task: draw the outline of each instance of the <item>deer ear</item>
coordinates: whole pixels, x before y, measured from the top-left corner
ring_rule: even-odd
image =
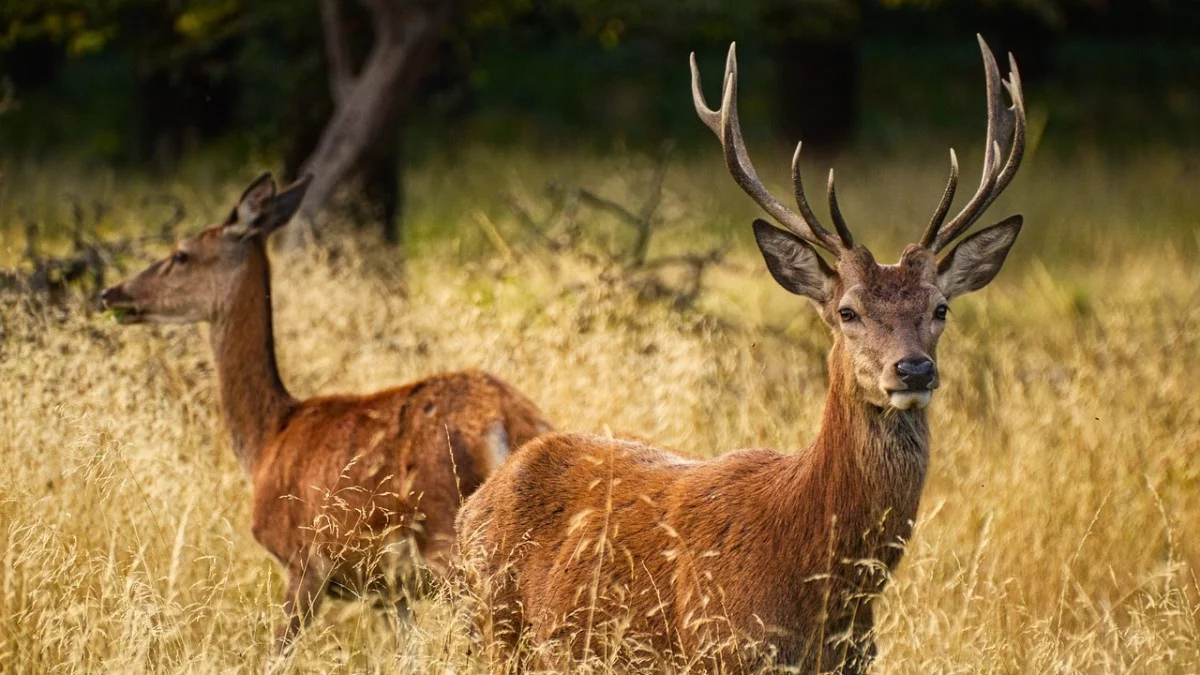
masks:
[[[756,240],[772,276],[783,288],[795,294],[809,298],[823,305],[832,295],[837,273],[818,255],[813,247],[795,235],[775,227],[760,219],[756,219],[752,225]]]
[[[288,222],[298,209],[311,180],[311,175],[306,175],[276,195],[275,181],[269,173],[265,173],[252,183],[230,215],[224,229],[228,234],[242,238],[255,235],[267,235]]]
[[[259,227],[264,234],[268,234],[288,223],[299,209],[312,180],[312,174],[305,174],[282,191],[272,200],[269,212]]]
[[[983,288],[995,278],[1007,256],[1023,224],[1023,216],[1015,215],[997,224],[982,230],[963,240],[938,262],[938,285],[943,294],[949,299]]]
[[[265,213],[276,192],[276,184],[270,172],[265,172],[255,179],[245,191],[225,222],[225,227],[238,230],[237,234],[245,234],[254,226],[256,221]]]

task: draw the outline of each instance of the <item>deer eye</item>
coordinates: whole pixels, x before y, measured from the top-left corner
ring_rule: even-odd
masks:
[[[857,313],[851,308],[846,307],[842,308],[838,311],[840,317],[843,322],[850,322],[856,320],[858,317]]]
[[[189,256],[186,252],[182,251],[175,251],[172,255],[171,259],[174,264],[184,264],[189,260]]]
[[[948,305],[942,304],[935,308],[934,313],[934,318],[937,320],[944,321],[947,317],[949,309]]]

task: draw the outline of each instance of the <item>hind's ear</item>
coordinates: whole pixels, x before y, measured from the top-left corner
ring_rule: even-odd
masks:
[[[226,222],[225,229],[228,234],[243,238],[248,236],[261,235],[266,236],[287,223],[300,207],[312,177],[307,174],[277,194],[274,180],[270,173],[265,173],[253,182],[244,194]]]
[[[225,227],[237,226],[239,230],[248,230],[267,209],[276,192],[276,185],[271,172],[265,172],[255,179],[244,192],[226,220]]]
[[[305,174],[282,191],[272,201],[271,206],[262,226],[267,234],[287,224],[299,209],[303,201],[312,179],[312,174]]]

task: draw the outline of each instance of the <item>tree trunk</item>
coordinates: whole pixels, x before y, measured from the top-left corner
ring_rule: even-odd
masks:
[[[398,113],[391,116],[378,142],[371,145],[365,151],[360,164],[360,179],[366,216],[364,224],[370,226],[378,225],[387,244],[397,246],[401,244],[401,223],[404,193],[403,188],[404,134],[399,129],[403,124],[403,116]],[[397,250],[397,254],[403,256],[403,251]]]
[[[301,209],[300,227],[289,228],[286,244],[290,246],[302,245],[309,238],[310,228],[316,217],[328,204],[336,188],[347,177],[369,148],[379,140],[403,94],[419,76],[416,70],[425,66],[426,61],[422,56],[437,37],[451,10],[452,3],[441,0],[422,2],[399,0],[363,0],[370,11],[375,35],[374,43],[358,75],[351,74],[335,0],[323,0],[322,13],[330,65],[330,84],[335,104],[333,115],[322,133],[316,149],[305,163],[301,173],[312,173],[313,179]]]

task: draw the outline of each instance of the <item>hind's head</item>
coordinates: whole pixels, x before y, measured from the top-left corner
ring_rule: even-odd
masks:
[[[269,173],[261,176],[250,185],[224,221],[178,241],[167,256],[133,276],[103,291],[101,297],[106,307],[113,310],[121,323],[188,323],[215,320],[228,310],[236,292],[250,275],[261,274],[266,264],[265,241],[270,234],[287,223],[298,209],[309,183],[309,177],[304,177],[281,192],[277,192],[275,181]]]

